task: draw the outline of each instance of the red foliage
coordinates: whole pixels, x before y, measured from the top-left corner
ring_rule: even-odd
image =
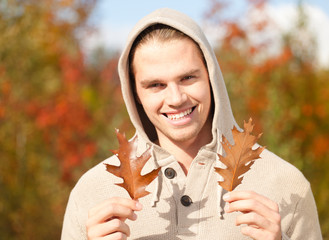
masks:
[[[0,86],[0,97],[1,95],[0,103],[0,119],[4,118],[6,113],[6,102],[7,102],[11,92],[11,83],[8,81],[3,81]],[[1,77],[1,73],[0,71],[0,75]]]
[[[293,57],[292,52],[290,48],[286,47],[281,53],[279,56],[270,58],[268,59],[264,62],[258,65],[255,65],[254,68],[255,72],[260,74],[269,73],[278,67],[286,65],[289,61]]]
[[[119,83],[119,78],[117,68],[118,61],[118,57],[113,57],[115,58],[110,59],[102,71],[100,76],[102,80],[103,81],[107,83],[111,80],[114,85],[118,85]]]
[[[322,134],[318,136],[314,139],[311,150],[312,149],[315,156],[315,159],[320,159],[320,158],[325,156],[328,152],[329,146],[329,135]]]
[[[216,18],[215,16],[219,14],[220,14],[223,9],[227,8],[228,4],[227,2],[223,1],[214,0],[210,0],[210,4],[212,7],[204,14],[205,18],[209,19],[212,18]]]
[[[246,33],[245,32],[237,23],[231,22],[226,22],[225,24],[227,31],[227,35],[225,40],[227,41],[231,41],[235,38],[244,38],[246,37]]]
[[[81,55],[76,58],[72,58],[66,55],[61,58],[61,67],[63,79],[62,84],[62,90],[54,96],[46,103],[41,103],[31,102],[27,104],[26,111],[35,116],[35,121],[37,126],[43,133],[44,139],[53,149],[55,155],[58,159],[61,166],[63,179],[70,180],[73,168],[81,164],[85,158],[92,157],[96,152],[96,144],[89,139],[88,132],[92,124],[92,120],[91,115],[85,106],[79,94],[80,88],[80,83],[83,79],[84,69],[83,63]]]
[[[60,64],[61,70],[63,76],[63,80],[66,81],[76,82],[82,79],[83,77],[83,56],[80,52],[77,58],[71,59],[73,58],[68,55],[63,55],[60,60]]]
[[[328,115],[328,111],[327,111],[325,106],[323,102],[322,104],[318,104],[315,108],[315,112],[316,116],[322,120],[325,120],[326,119]]]
[[[302,111],[303,115],[308,117],[312,115],[313,113],[313,106],[310,104],[306,104],[302,106]]]
[[[266,5],[267,0],[248,0],[254,7],[259,8],[264,8],[265,3]]]
[[[58,158],[62,166],[63,174],[67,180],[70,176],[69,172],[72,171],[72,168],[82,163],[85,158],[90,157],[96,152],[96,146],[88,138],[88,130],[91,124],[91,117],[79,99],[74,100],[70,99],[70,96],[64,94],[59,96],[53,101],[38,109],[36,117],[36,125],[42,130],[44,134],[45,141],[51,144],[54,148],[55,154]]]

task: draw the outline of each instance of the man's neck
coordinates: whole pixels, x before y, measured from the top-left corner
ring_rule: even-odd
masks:
[[[173,155],[179,163],[184,171],[186,175],[193,160],[195,158],[199,151],[201,147],[202,147],[211,141],[211,139],[206,139],[202,141],[201,142],[199,138],[192,139],[188,141],[180,142],[175,142],[168,140],[170,139],[164,138],[166,139],[159,139],[159,145]]]

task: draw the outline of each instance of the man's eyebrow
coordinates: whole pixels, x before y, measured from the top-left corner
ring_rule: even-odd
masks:
[[[146,79],[144,81],[143,79],[140,83],[141,87],[145,87],[144,88],[149,86],[160,82],[162,80],[158,79],[149,79],[151,80]]]
[[[180,75],[179,78],[183,78],[187,76],[194,75],[200,73],[200,69],[193,69],[191,70],[186,72]]]

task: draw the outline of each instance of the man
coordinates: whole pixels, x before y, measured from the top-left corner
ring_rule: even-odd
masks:
[[[267,150],[263,151],[261,157],[244,176],[243,183],[234,191],[227,193],[218,185],[218,181],[223,179],[214,171],[214,166],[224,167],[216,155],[224,153],[220,142],[222,135],[232,141],[232,127],[237,126],[233,116],[224,82],[215,55],[199,27],[188,16],[169,9],[159,9],[138,22],[131,34],[119,62],[119,71],[124,99],[138,138],[138,153],[143,153],[149,145],[152,150],[152,157],[141,172],[145,174],[161,166],[159,176],[147,188],[152,193],[137,201],[129,199],[125,190],[115,185],[120,180],[107,172],[103,163],[98,165],[86,173],[79,181],[71,193],[63,225],[62,239],[125,239],[129,236],[133,239],[302,239],[321,239],[321,235],[315,203],[309,183],[297,169]],[[118,160],[114,156],[104,161],[109,164],[114,164]]]

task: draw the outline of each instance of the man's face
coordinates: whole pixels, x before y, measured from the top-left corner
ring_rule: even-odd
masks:
[[[199,50],[195,43],[189,39],[182,39],[165,42],[152,41],[138,47],[136,50],[133,62],[133,66],[135,77],[137,94],[139,101],[142,105],[148,117],[156,129],[160,143],[168,140],[174,143],[190,142],[196,140],[201,141],[211,141],[211,119],[208,119],[211,106],[211,94],[209,82],[208,73]]]

